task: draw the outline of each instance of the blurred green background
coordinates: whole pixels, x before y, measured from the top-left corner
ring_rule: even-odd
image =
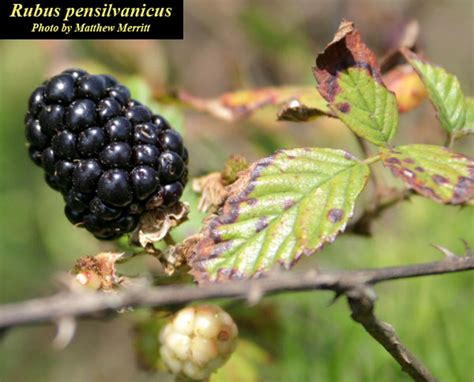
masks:
[[[0,304],[53,293],[58,287],[54,281],[58,273],[68,271],[78,257],[113,248],[110,243],[99,243],[84,231],[73,227],[64,217],[62,198],[43,184],[41,171],[28,160],[23,129],[23,118],[29,93],[48,76],[68,67],[81,67],[94,72],[110,72],[129,85],[141,101],[166,89],[179,88],[198,96],[215,96],[226,91],[259,86],[314,83],[311,71],[315,56],[331,39],[342,17],[355,21],[368,45],[382,56],[408,19],[417,19],[421,26],[421,47],[431,59],[457,75],[466,94],[474,95],[473,24],[474,4],[471,0],[445,1],[396,0],[325,1],[299,0],[291,1],[202,0],[185,2],[185,41],[0,41]],[[240,327],[244,341],[240,351],[215,381],[266,381],[270,382],[331,381],[402,381],[408,379],[382,348],[351,320],[344,300],[328,307],[331,295],[327,293],[300,293],[268,297],[257,307],[231,303],[230,310]],[[441,381],[474,381],[474,279],[472,272],[392,282],[377,287],[379,316],[393,325],[402,339],[427,365]],[[51,346],[55,328],[48,326],[10,330],[0,341],[0,382],[170,381],[166,374],[151,374],[137,368],[134,355],[132,329],[138,314],[127,314],[110,321],[85,321],[80,323],[74,341],[61,352]],[[316,256],[302,259],[297,267],[319,266],[346,269],[384,266],[433,261],[442,256],[429,245],[434,242],[461,254],[463,237],[473,246],[474,216],[472,208],[445,207],[415,196],[411,201],[395,207],[375,223],[373,239],[344,235]],[[231,153],[242,153],[251,161],[282,147],[319,146],[341,148],[360,154],[352,136],[338,121],[323,119],[303,124],[256,120],[226,123],[198,113],[155,104],[154,108],[170,118],[184,135],[190,154],[190,175],[195,176],[217,170]],[[420,108],[401,117],[397,142],[443,143],[444,137],[430,105],[426,101]],[[203,216],[196,211],[196,198],[188,188],[184,199],[192,204],[191,220],[174,233],[178,240],[196,231]],[[141,258],[121,270],[128,274],[153,267]],[[456,145],[456,150],[473,154],[473,138]]]

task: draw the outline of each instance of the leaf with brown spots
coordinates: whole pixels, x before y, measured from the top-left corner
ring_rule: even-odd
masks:
[[[270,87],[239,91],[226,93],[216,98],[211,98],[207,99],[194,96],[184,91],[179,91],[176,96],[179,101],[199,111],[206,112],[218,118],[228,121],[234,121],[249,117],[256,112],[265,108],[278,106],[280,109],[278,113],[278,120],[297,121],[306,121],[321,116],[330,115],[330,111],[327,106],[325,100],[311,87],[283,86],[285,87]]]
[[[392,138],[396,131],[398,120],[397,101],[395,95],[387,89],[383,82],[379,66],[373,52],[362,42],[360,34],[352,22],[343,21],[333,40],[316,59],[316,65],[313,72],[318,84],[318,89],[320,93],[328,103],[333,113],[357,135],[377,145],[384,145]]]
[[[417,54],[406,49],[402,49],[403,54],[416,71],[425,85],[430,99],[435,108],[442,127],[450,133],[454,133],[464,127],[466,116],[466,102],[459,82],[457,78],[440,67],[432,64],[428,62]]]
[[[425,145],[413,145],[399,146],[392,149],[382,149],[381,154],[384,166],[390,168],[394,175],[404,181],[407,186],[422,195],[443,204],[461,204],[466,203],[474,197],[474,160],[466,156],[439,146]]]
[[[314,148],[297,149],[277,151],[274,155],[257,161],[239,176],[238,180],[228,187],[229,195],[217,215],[209,219],[202,231],[202,236],[188,259],[194,277],[199,281],[219,281],[227,279],[247,278],[262,274],[278,264],[290,268],[303,254],[310,255],[319,250],[327,243],[332,242],[339,232],[343,231],[353,212],[356,198],[365,186],[369,172],[369,167],[355,158],[350,154],[341,150]]]

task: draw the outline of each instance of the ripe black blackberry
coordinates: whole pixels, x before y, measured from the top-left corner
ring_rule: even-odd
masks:
[[[172,205],[178,201],[186,183],[188,154],[180,135],[174,131],[163,117],[153,114],[149,108],[132,99],[129,90],[110,75],[91,75],[80,69],[69,69],[41,84],[31,95],[25,120],[29,154],[33,162],[44,169],[46,182],[54,189],[61,192],[66,203],[65,214],[73,224],[87,229],[100,239],[114,239],[136,228],[140,216],[149,206]]]

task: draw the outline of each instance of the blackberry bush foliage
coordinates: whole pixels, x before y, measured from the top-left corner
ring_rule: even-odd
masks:
[[[66,203],[65,214],[72,223],[89,231],[98,239],[114,239],[135,229],[141,212],[161,205],[170,206],[178,201],[186,183],[188,154],[181,137],[162,116],[154,114],[149,108],[132,98],[129,89],[109,75],[92,75],[81,69],[69,69],[51,78],[35,89],[31,95],[25,120],[29,154],[33,162],[44,169],[47,183],[62,194]]]
[[[451,149],[456,140],[473,131],[469,108],[470,103],[463,93],[457,78],[432,64],[422,56],[402,46],[394,55],[392,68],[384,73],[375,55],[364,43],[359,32],[351,21],[343,21],[334,38],[316,58],[313,70],[319,95],[314,91],[317,102],[307,102],[307,92],[292,90],[293,97],[288,98],[288,88],[283,89],[283,98],[288,100],[279,118],[295,120],[307,120],[311,117],[325,115],[337,118],[354,133],[366,158],[359,158],[349,152],[335,148],[305,147],[278,150],[272,155],[258,160],[239,173],[237,180],[225,188],[225,196],[218,199],[217,211],[206,221],[193,248],[186,252],[192,275],[201,283],[258,277],[279,265],[289,269],[304,255],[313,255],[335,240],[351,223],[353,232],[370,233],[370,226],[364,226],[364,219],[372,220],[370,209],[351,222],[356,210],[356,204],[370,178],[374,189],[375,211],[383,209],[415,193],[443,204],[465,206],[474,204],[474,159]],[[420,98],[409,95],[421,86],[424,94],[431,100],[448,138],[445,147],[420,143],[395,146],[392,141],[398,130],[399,110],[407,111],[420,104]],[[188,96],[200,108],[218,115],[241,115],[278,100],[275,89],[271,88],[244,94],[225,95],[219,100],[214,99],[207,105]],[[392,188],[370,166],[379,162],[405,184],[405,189]],[[416,88],[405,90],[413,82],[412,75],[416,76]],[[202,187],[203,198],[213,192]],[[398,92],[391,91],[386,82]],[[393,73],[397,73],[398,78],[395,82]]]
[[[430,62],[405,41],[380,64],[351,21],[343,21],[333,39],[317,57],[313,69],[317,87],[274,87],[229,93],[215,99],[201,99],[182,92],[175,93],[181,103],[230,121],[249,116],[259,108],[281,104],[278,120],[309,121],[317,117],[337,118],[351,131],[360,147],[360,157],[341,149],[316,147],[286,148],[250,163],[240,156],[231,157],[222,172],[215,172],[194,180],[193,189],[202,195],[195,208],[209,213],[199,231],[177,243],[168,235],[170,230],[186,220],[187,206],[179,201],[187,176],[187,151],[179,134],[161,117],[131,97],[129,90],[108,75],[91,75],[79,69],[67,70],[45,82],[32,93],[25,121],[31,159],[44,169],[47,183],[63,195],[66,203],[65,212],[71,222],[88,230],[100,239],[113,239],[140,226],[132,236],[131,243],[141,245],[128,253],[105,253],[80,259],[74,268],[75,280],[82,287],[111,293],[134,286],[134,279],[120,274],[114,266],[140,254],[150,254],[161,263],[160,272],[186,283],[185,271],[200,285],[258,278],[280,266],[289,269],[303,257],[318,253],[344,232],[371,235],[371,224],[383,211],[416,194],[439,203],[464,207],[474,205],[474,159],[454,150],[455,142],[474,132],[474,99],[465,96],[456,77]],[[474,267],[466,255],[460,259],[445,248],[437,246],[448,260],[424,266],[392,268],[357,273],[354,280],[344,271],[339,278],[331,271],[329,282],[321,271],[287,280],[279,276],[242,287],[232,286],[225,292],[206,286],[202,296],[193,293],[199,288],[184,289],[162,288],[152,293],[145,305],[177,305],[188,300],[242,295],[251,302],[259,300],[264,293],[283,290],[328,289],[347,295],[353,318],[389,351],[406,372],[420,380],[434,380],[426,369],[404,348],[392,329],[373,316],[374,293],[371,288],[376,282],[403,277],[464,270]],[[206,305],[183,308],[163,328],[157,310],[151,313],[137,332],[137,348],[141,362],[153,370],[162,364],[180,380],[205,380],[227,361],[236,347],[238,331],[233,319],[218,307]],[[417,107],[426,97],[431,101],[447,137],[444,146],[416,142],[400,145],[393,143],[399,124],[399,114]],[[400,182],[395,186],[373,168],[378,162]],[[363,191],[373,199],[364,208],[356,208]],[[119,307],[133,307],[127,295]],[[153,246],[165,237],[163,249]],[[155,277],[152,282],[159,285],[161,278]]]

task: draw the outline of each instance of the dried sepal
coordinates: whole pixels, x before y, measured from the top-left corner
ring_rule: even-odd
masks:
[[[124,279],[116,273],[116,264],[124,255],[124,253],[103,252],[93,256],[85,256],[77,260],[71,273],[72,273],[76,282],[82,286],[92,290],[97,290],[110,291],[120,286]]]
[[[167,247],[167,249],[163,252],[159,258],[161,264],[165,273],[170,276],[174,274],[178,270],[183,269],[184,266],[187,265],[187,260],[191,255],[191,253],[195,246],[198,241],[199,241],[201,237],[200,233],[189,237],[182,242],[176,245]]]
[[[165,238],[170,231],[172,229],[186,221],[189,211],[189,205],[184,202],[179,202],[167,208],[160,207],[146,212],[141,216],[137,229],[132,233],[131,240],[133,244],[138,244],[144,248],[154,244]]]
[[[202,177],[196,178],[193,181],[192,187],[194,192],[201,194],[201,198],[198,205],[199,211],[203,212],[216,211],[223,203],[227,197],[228,193],[226,187],[237,180],[239,173],[247,169],[249,165],[246,159],[240,155],[232,155],[226,162],[222,172],[214,172]]]
[[[198,204],[199,211],[204,212],[212,211],[222,204],[227,196],[227,192],[220,172],[214,172],[205,176],[193,179],[192,186],[194,192],[201,194],[201,197]]]

